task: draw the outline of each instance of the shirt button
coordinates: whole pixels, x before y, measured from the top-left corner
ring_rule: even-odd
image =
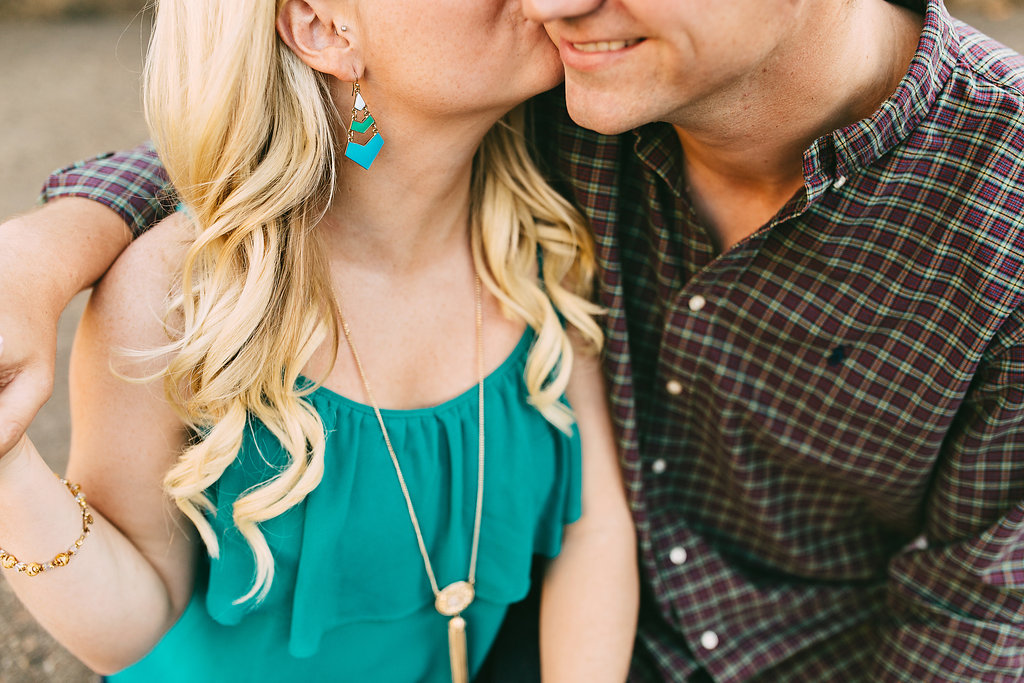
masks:
[[[707,300],[702,295],[696,295],[691,297],[688,303],[689,309],[694,312],[698,312],[702,310],[707,304]]]
[[[685,563],[687,559],[687,552],[683,547],[678,546],[671,549],[669,556],[670,561],[677,566]]]
[[[654,474],[661,474],[665,472],[667,468],[667,462],[662,458],[658,458],[652,463],[651,468]]]
[[[838,175],[832,186],[836,189],[840,189],[845,185],[847,181],[847,177],[843,175]]]
[[[677,380],[671,380],[667,382],[666,387],[667,392],[671,395],[676,396],[681,395],[683,388],[682,383]]]
[[[713,631],[708,630],[701,634],[700,639],[700,643],[703,648],[707,650],[712,650],[718,647],[720,641],[718,635]]]

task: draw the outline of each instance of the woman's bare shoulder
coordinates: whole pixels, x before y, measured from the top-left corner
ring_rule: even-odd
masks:
[[[89,304],[91,314],[95,316],[113,344],[137,348],[159,346],[170,342],[166,326],[166,315],[170,296],[180,277],[182,263],[192,240],[191,228],[185,216],[179,212],[163,220],[130,244],[96,286]]]

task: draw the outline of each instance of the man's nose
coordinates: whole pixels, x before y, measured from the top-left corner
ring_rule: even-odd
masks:
[[[539,22],[545,22],[572,18],[585,15],[597,9],[606,0],[522,0],[524,13],[529,19]]]

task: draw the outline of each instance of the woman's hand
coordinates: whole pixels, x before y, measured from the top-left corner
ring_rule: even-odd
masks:
[[[8,343],[0,336],[0,457],[12,450],[24,437],[27,428],[38,411],[50,396],[53,384],[56,333],[34,334],[27,329],[30,325],[19,325],[11,321],[22,317],[17,310],[11,311],[11,306],[5,303],[2,327],[8,335],[17,340],[31,340],[35,343]]]
[[[0,350],[0,455],[9,452],[23,435],[38,411],[52,393],[57,341],[57,324],[60,314],[74,295],[89,286],[103,274],[129,241],[129,232],[121,218],[113,211],[87,199],[68,198],[55,201],[31,213],[11,219],[0,226],[0,336],[3,340]]]

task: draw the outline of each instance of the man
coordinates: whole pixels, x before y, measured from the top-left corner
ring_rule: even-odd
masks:
[[[592,221],[599,247],[601,302],[609,309],[607,367],[646,581],[633,673],[635,680],[1007,681],[1024,679],[1024,167],[1024,60],[949,17],[939,1],[891,3],[880,0],[523,0],[526,14],[545,23],[565,62],[568,113],[594,134],[572,126],[554,95],[535,104],[538,147]],[[94,196],[114,206],[128,223],[161,182],[143,156],[127,155],[69,171],[51,182],[50,193]],[[140,163],[145,190],[121,193],[93,187],[99,177],[136,181]],[[108,219],[104,244],[122,241]]]
[[[542,149],[560,149],[557,161],[592,220],[600,245],[602,302],[610,309],[608,365],[647,582],[634,670],[638,679],[791,680],[1024,680],[1024,289],[1022,60],[951,20],[939,3],[646,0],[530,0],[526,11],[546,25],[565,62],[567,109],[577,123],[613,136],[583,137],[568,126],[546,129]]]

